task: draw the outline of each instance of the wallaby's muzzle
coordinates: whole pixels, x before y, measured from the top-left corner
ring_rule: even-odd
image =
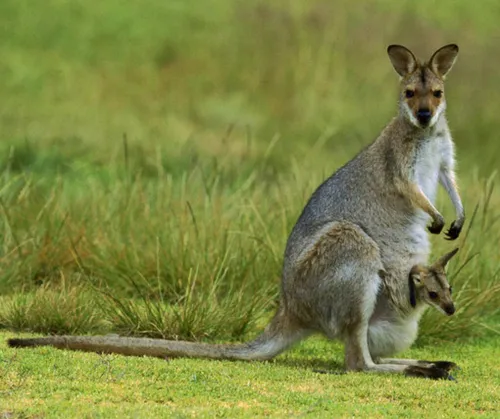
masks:
[[[417,119],[422,126],[425,127],[430,123],[432,116],[432,114],[429,109],[419,109],[416,115]]]
[[[446,314],[450,316],[454,314],[456,310],[454,304],[450,304],[450,305],[445,306],[444,310],[446,313]]]

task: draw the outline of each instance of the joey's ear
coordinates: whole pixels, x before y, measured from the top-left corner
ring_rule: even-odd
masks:
[[[455,248],[455,249],[438,259],[433,265],[434,267],[438,269],[442,269],[444,271],[447,265],[454,255],[458,252],[459,248]]]
[[[423,269],[418,265],[416,265],[412,267],[412,268],[409,275],[413,283],[418,287],[422,285],[422,279],[421,277]]]
[[[438,49],[432,56],[429,62],[429,65],[432,71],[444,79],[446,75],[451,69],[455,62],[458,55],[459,49],[456,44],[449,44]]]
[[[420,267],[416,266],[414,266],[411,270],[409,276],[409,295],[410,303],[412,307],[416,307],[416,290],[423,285],[421,281],[421,271]]]
[[[417,61],[415,57],[411,51],[405,47],[400,45],[391,45],[387,48],[387,52],[395,70],[402,77],[412,72],[416,69],[417,65]]]

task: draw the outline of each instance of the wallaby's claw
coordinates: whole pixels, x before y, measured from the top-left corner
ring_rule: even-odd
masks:
[[[446,239],[447,240],[454,240],[458,238],[460,234],[462,227],[463,226],[459,226],[456,221],[453,221],[449,229],[445,234],[447,236]]]
[[[440,234],[444,227],[445,223],[444,224],[444,219],[439,219],[439,220],[431,222],[433,223],[429,226],[428,227],[429,232],[433,234]]]

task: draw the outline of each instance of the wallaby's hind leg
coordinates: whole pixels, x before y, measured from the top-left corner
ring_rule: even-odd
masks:
[[[445,361],[435,361],[408,359],[392,358],[386,357],[406,349],[411,346],[417,335],[417,324],[406,324],[403,326],[395,321],[392,325],[379,316],[378,319],[371,318],[368,333],[368,338],[370,353],[375,363],[381,365],[387,365],[387,364],[411,367],[416,367],[416,372],[414,371],[411,375],[417,374],[426,376],[440,374],[432,371],[425,375],[426,371],[422,372],[423,367],[432,369],[437,368],[448,372],[457,367],[453,362]],[[410,368],[406,373],[411,373]]]
[[[368,341],[368,330],[369,320],[375,307],[377,295],[371,287],[366,287],[362,295],[358,296],[358,304],[352,306],[353,311],[352,318],[357,318],[358,322],[347,329],[347,338],[345,342],[345,362],[347,371],[361,371],[387,373],[403,373],[407,367],[403,365],[377,364],[373,361],[369,350]],[[376,281],[381,279],[372,275],[372,281]],[[366,278],[352,278],[352,280],[362,281]]]
[[[381,359],[379,363],[374,363],[369,353],[367,338],[367,325],[359,328],[357,333],[350,335],[346,343],[346,366],[348,370],[362,370],[366,372],[403,374],[409,376],[436,379],[446,379],[455,380],[448,372],[456,365],[446,361],[431,363],[425,361],[394,359]]]
[[[423,361],[392,359],[380,359],[378,363],[374,363],[369,352],[367,336],[368,326],[368,321],[366,324],[362,324],[357,328],[356,332],[350,335],[346,343],[346,366],[348,370],[362,370],[367,372],[384,373],[394,373],[403,374],[409,376],[436,379],[446,379],[455,380],[449,373],[455,364],[444,361],[443,362],[429,363]]]
[[[350,280],[358,282],[365,282],[366,286],[359,290],[360,293],[357,298],[356,304],[351,304],[351,319],[357,319],[357,323],[353,324],[346,328],[347,336],[345,344],[345,365],[347,370],[365,370],[375,368],[375,364],[370,354],[367,337],[368,335],[368,325],[376,304],[377,295],[381,280],[378,274],[363,275],[363,271],[358,271],[356,277]],[[370,282],[377,284],[376,288],[372,286],[369,286]]]

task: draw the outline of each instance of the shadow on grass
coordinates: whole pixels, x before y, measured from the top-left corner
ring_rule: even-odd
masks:
[[[344,374],[345,372],[344,366],[342,363],[332,360],[327,361],[320,359],[302,359],[293,357],[295,358],[280,358],[270,361],[274,364],[278,365],[292,368],[310,370],[314,372],[332,374]]]

